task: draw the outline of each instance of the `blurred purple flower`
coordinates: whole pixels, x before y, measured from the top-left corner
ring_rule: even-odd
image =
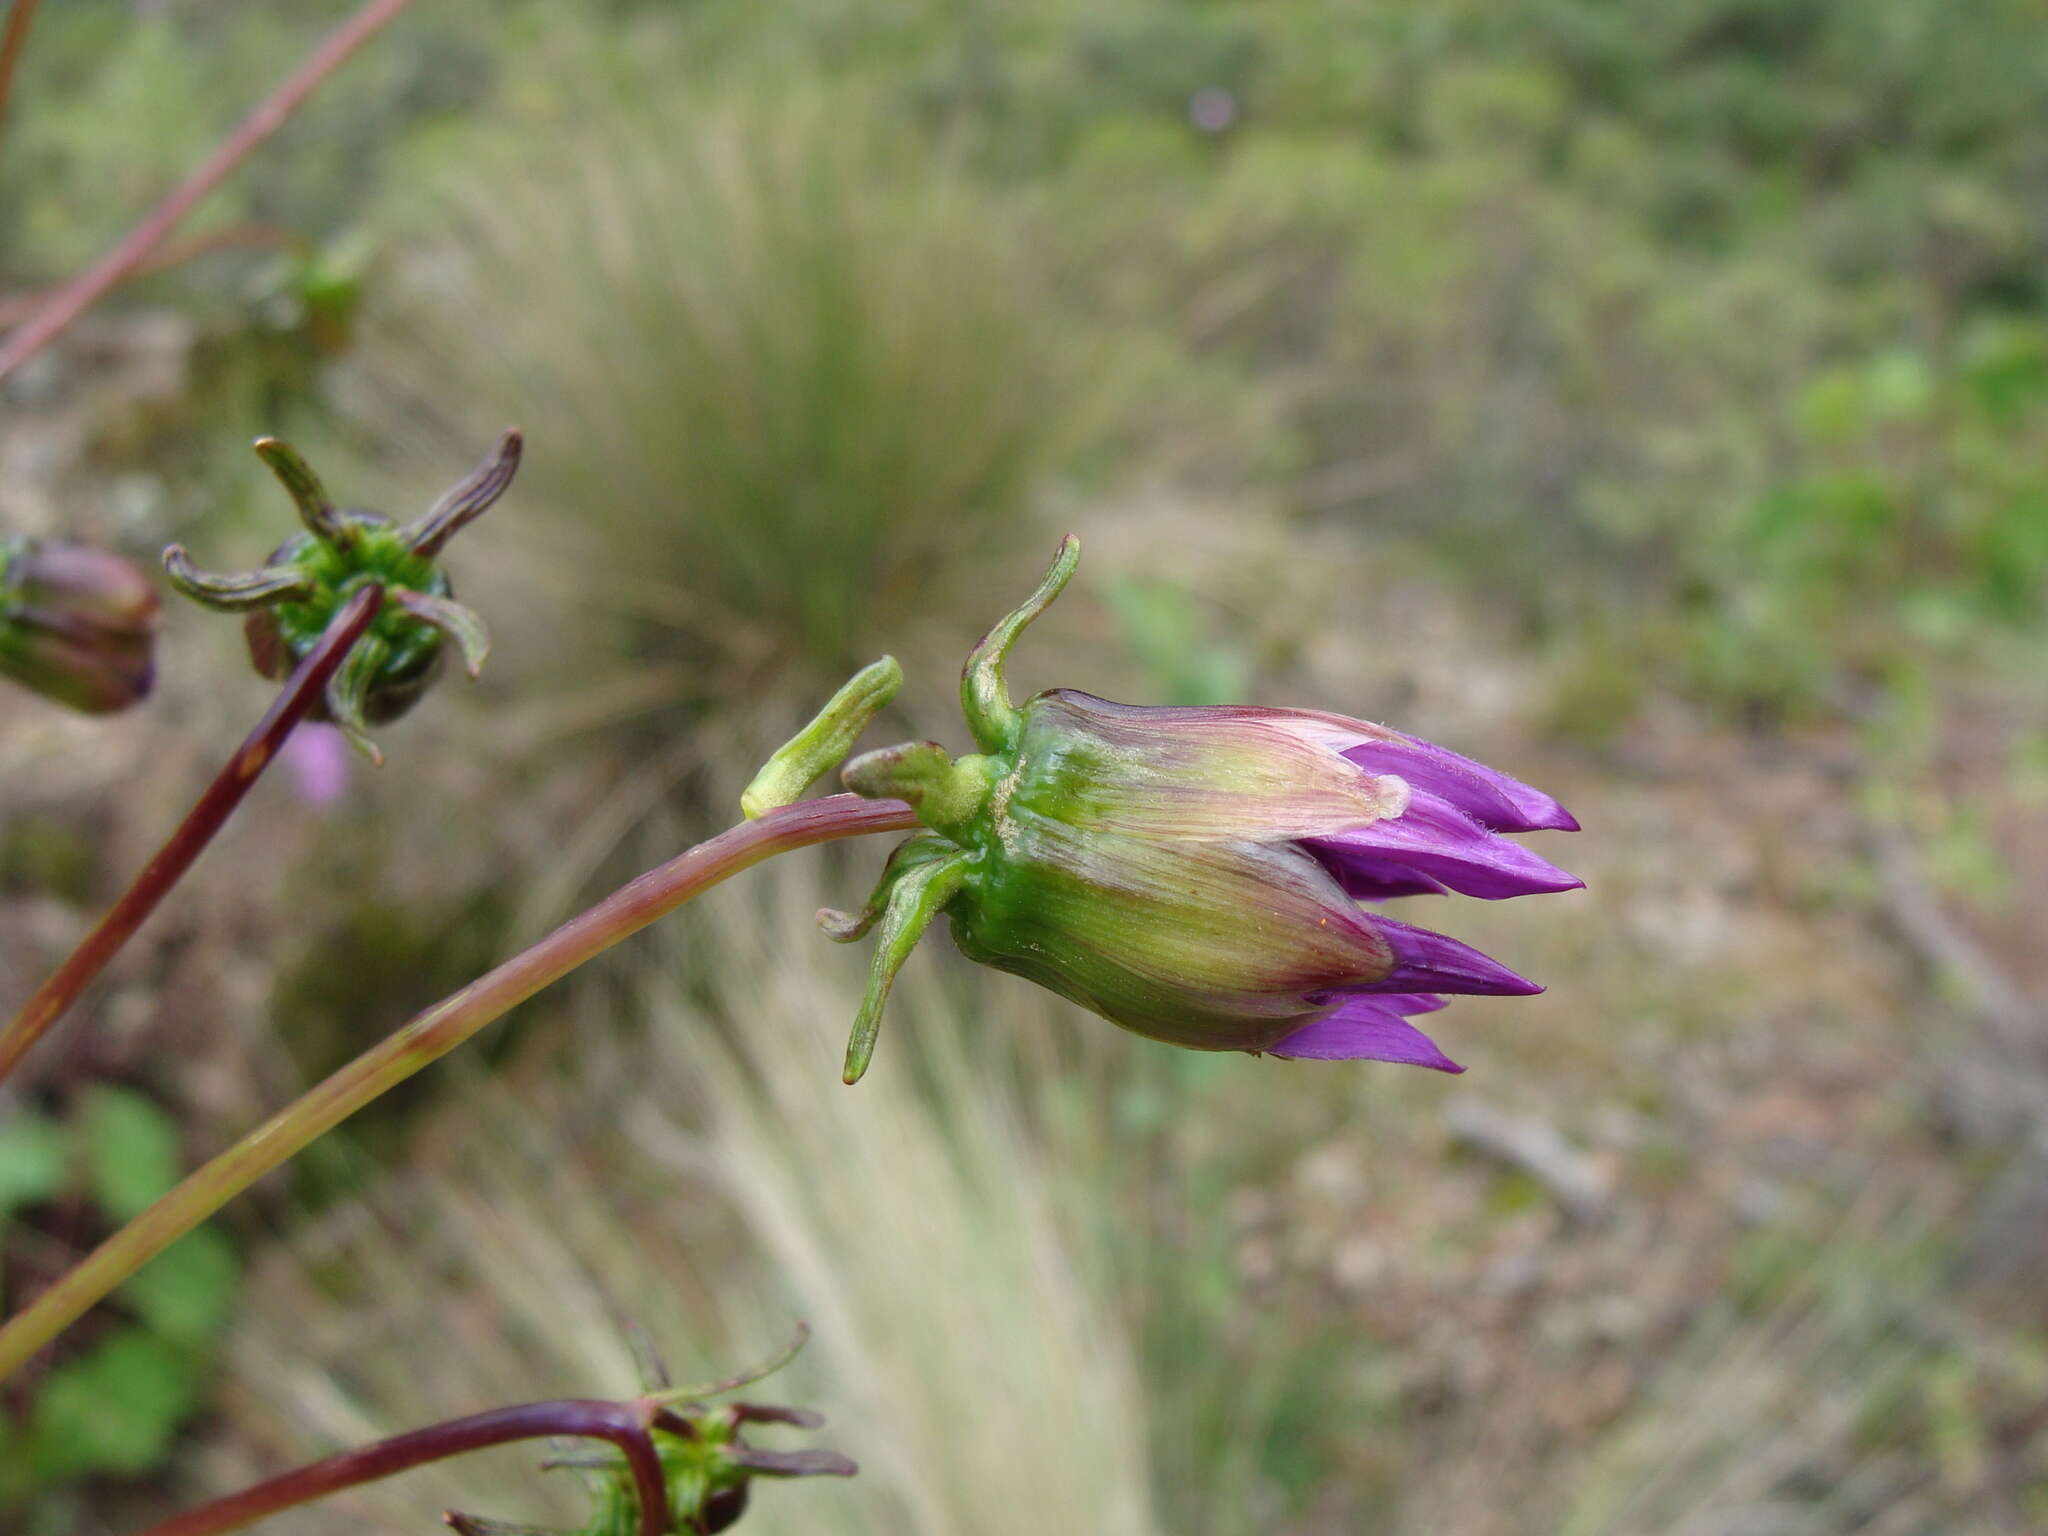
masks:
[[[1200,131],[1211,134],[1222,134],[1236,123],[1239,110],[1237,100],[1233,92],[1224,87],[1211,86],[1196,90],[1189,99],[1187,112],[1191,125]]]
[[[296,795],[303,802],[320,808],[339,802],[349,788],[353,770],[351,749],[343,732],[330,725],[309,722],[302,724],[287,740],[280,754],[289,770]]]

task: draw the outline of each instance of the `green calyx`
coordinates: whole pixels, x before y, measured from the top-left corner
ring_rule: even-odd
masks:
[[[929,830],[897,847],[863,910],[857,915],[827,910],[818,914],[821,927],[837,942],[850,942],[875,928],[878,940],[866,990],[849,1041],[843,1080],[852,1085],[864,1074],[873,1054],[883,1009],[898,971],[934,919],[974,885],[990,854],[994,813],[1005,782],[1014,776],[1016,755],[1024,739],[1026,716],[1011,700],[1004,672],[1008,651],[1023,630],[1057,598],[1077,567],[1080,541],[1071,534],[1064,539],[1047,574],[1029,598],[988,633],[969,658],[962,677],[962,707],[980,752],[955,758],[933,741],[910,742],[866,753],[847,763],[841,777],[847,789],[866,798],[904,800]]]
[[[923,823],[958,844],[969,840],[974,824],[986,806],[1005,763],[999,758],[978,754],[953,759],[934,742],[913,742],[866,753],[846,765],[841,778],[848,789],[866,798],[897,798],[909,804]]]
[[[375,762],[383,760],[366,727],[399,717],[417,701],[438,674],[446,643],[452,641],[471,677],[478,675],[490,644],[481,616],[457,602],[437,557],[449,538],[493,504],[508,487],[520,461],[523,440],[517,431],[506,431],[494,452],[415,521],[402,526],[375,512],[337,507],[299,453],[275,438],[259,439],[254,449],[292,498],[304,529],[281,545],[262,569],[240,573],[209,573],[196,568],[180,545],[167,548],[163,561],[174,587],[197,602],[220,611],[243,613],[252,660],[263,675],[281,680],[314,648],[336,616],[360,588],[376,582],[386,593],[384,605],[327,688],[322,714],[342,728],[356,747]]]

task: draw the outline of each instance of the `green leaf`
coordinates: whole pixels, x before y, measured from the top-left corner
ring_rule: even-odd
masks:
[[[175,1127],[165,1112],[146,1096],[127,1088],[103,1087],[94,1090],[84,1105],[82,1121],[94,1196],[107,1215],[120,1222],[133,1219],[176,1182],[182,1170]]]
[[[163,1461],[177,1427],[195,1404],[199,1371],[195,1352],[135,1327],[116,1332],[86,1356],[62,1366],[48,1378],[37,1400],[32,1431],[32,1460],[36,1473],[45,1481],[61,1481],[91,1472],[139,1475]]]
[[[48,1118],[31,1110],[16,1110],[0,1126],[0,1217],[22,1206],[51,1197],[62,1187],[66,1158],[63,1134]]]
[[[174,1244],[122,1285],[118,1294],[152,1329],[168,1338],[189,1345],[206,1345],[221,1333],[232,1313],[240,1269],[229,1239],[213,1228],[200,1228]]]

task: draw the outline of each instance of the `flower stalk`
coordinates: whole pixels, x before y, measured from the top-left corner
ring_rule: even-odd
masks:
[[[0,1034],[0,1079],[4,1079],[135,933],[208,846],[293,731],[322,698],[328,682],[379,613],[383,588],[373,585],[357,591],[316,646],[297,667],[269,709],[215,777],[176,830],[86,938],[24,1004]]]
[[[824,1417],[808,1409],[738,1401],[718,1405],[705,1401],[748,1386],[779,1370],[798,1354],[810,1333],[801,1322],[790,1344],[756,1367],[715,1382],[677,1387],[643,1333],[631,1332],[641,1371],[642,1396],[624,1401],[569,1399],[530,1403],[450,1420],[316,1462],[151,1526],[139,1536],[224,1536],[277,1513],[418,1467],[486,1448],[544,1437],[597,1440],[612,1447],[608,1455],[555,1455],[541,1469],[577,1469],[588,1478],[596,1507],[580,1531],[552,1533],[454,1511],[444,1513],[444,1522],[463,1536],[621,1536],[630,1527],[637,1536],[710,1536],[733,1525],[747,1509],[751,1479],[857,1475],[857,1464],[837,1452],[819,1449],[782,1451],[752,1446],[742,1431],[762,1423],[816,1430]]]
[[[637,1536],[665,1536],[671,1527],[665,1481],[650,1431],[656,1409],[643,1402],[571,1399],[531,1403],[493,1410],[406,1433],[319,1461],[148,1527],[140,1536],[224,1536],[272,1515],[428,1464],[491,1447],[550,1437],[592,1439],[610,1443],[626,1460],[638,1498]]]
[[[642,875],[483,976],[418,1015],[191,1174],[0,1328],[0,1381],[14,1374],[42,1347],[156,1255],[323,1134],[563,976],[730,876],[777,854],[840,838],[916,829],[916,816],[901,802],[835,795],[771,811],[732,828]]]

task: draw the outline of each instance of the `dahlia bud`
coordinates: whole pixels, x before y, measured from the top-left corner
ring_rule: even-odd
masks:
[[[963,674],[963,707],[981,752],[954,760],[934,742],[868,752],[847,765],[843,782],[858,795],[906,799],[929,829],[898,849],[863,915],[822,914],[831,937],[849,939],[877,924],[883,938],[846,1062],[849,1083],[865,1069],[892,976],[933,917],[946,912],[956,944],[970,958],[1036,981],[1130,1030],[1174,1045],[1318,1059],[1371,1058],[1461,1071],[1408,1019],[1443,1006],[1442,993],[1526,995],[1542,989],[1461,942],[1387,917],[1362,901],[1449,891],[1490,899],[1577,888],[1582,882],[1500,834],[1578,825],[1551,797],[1457,754],[1380,726],[1319,712],[1241,707],[1148,708],[1059,689],[1012,706],[1002,674],[1008,647],[1064,586],[1079,558],[1070,536],[1038,592],[981,642]]]
[[[88,713],[107,713],[126,708],[147,696],[154,680],[153,647],[159,603],[147,574],[128,559],[92,546],[19,539],[0,539],[0,673],[58,702]]]
[[[446,643],[454,643],[471,678],[478,675],[490,645],[481,616],[458,602],[437,558],[448,539],[491,506],[508,487],[519,465],[523,438],[508,429],[495,451],[415,522],[401,526],[375,511],[335,507],[305,460],[277,438],[258,439],[255,450],[292,497],[305,528],[277,548],[261,571],[229,575],[204,573],[192,565],[182,546],[170,545],[163,558],[174,587],[215,610],[246,613],[245,634],[252,662],[263,676],[282,681],[316,646],[335,616],[360,588],[375,581],[385,588],[385,606],[334,674],[312,718],[333,722],[374,763],[383,760],[366,727],[396,719],[411,709],[443,670]]]

